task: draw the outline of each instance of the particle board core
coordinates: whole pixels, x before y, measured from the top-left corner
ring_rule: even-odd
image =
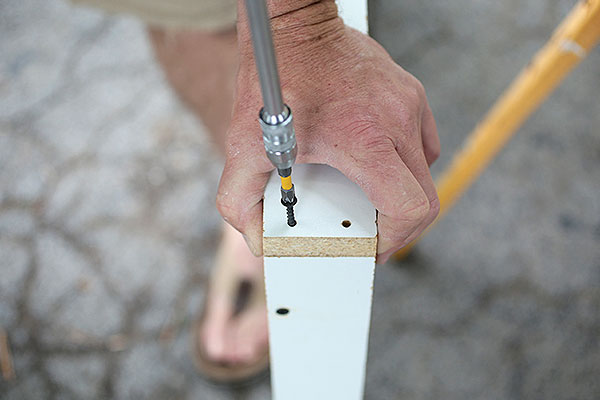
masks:
[[[326,165],[304,164],[294,166],[292,176],[298,201],[294,208],[297,224],[294,228],[287,225],[286,212],[280,201],[278,175],[274,173],[265,191],[263,249],[265,257],[375,257],[377,245],[376,211],[362,190],[355,184],[351,182],[339,171]]]
[[[264,254],[265,257],[374,257],[376,252],[377,242],[376,238],[336,237],[265,237],[263,242]]]

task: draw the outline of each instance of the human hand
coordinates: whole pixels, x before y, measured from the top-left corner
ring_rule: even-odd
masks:
[[[343,25],[333,1],[322,1],[296,10],[277,10],[276,2],[271,3],[272,28],[280,73],[284,100],[293,109],[298,149],[297,163],[314,163],[327,164],[339,170],[361,187],[378,211],[378,262],[384,263],[391,254],[417,237],[436,218],[440,203],[428,168],[439,155],[440,146],[434,119],[420,82],[396,64],[382,47],[369,37]],[[232,119],[227,140],[226,161],[217,196],[217,207],[227,222],[243,233],[251,250],[257,255],[262,254],[262,200],[265,186],[274,167],[266,156],[256,115],[262,104],[259,82],[254,62],[249,30],[241,6],[238,28],[240,63]]]

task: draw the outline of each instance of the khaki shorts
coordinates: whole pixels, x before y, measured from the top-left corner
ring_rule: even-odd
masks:
[[[111,13],[124,13],[134,15],[150,25],[166,28],[181,29],[197,29],[215,31],[230,29],[235,25],[237,13],[237,0],[71,0],[76,4],[86,5],[99,8]]]

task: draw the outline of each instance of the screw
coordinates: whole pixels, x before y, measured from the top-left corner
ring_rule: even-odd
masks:
[[[290,227],[294,227],[297,223],[297,222],[294,215],[294,211],[293,206],[297,203],[297,199],[294,195],[292,202],[288,202],[283,200],[283,198],[281,201],[282,205],[286,207],[287,213],[287,223]]]

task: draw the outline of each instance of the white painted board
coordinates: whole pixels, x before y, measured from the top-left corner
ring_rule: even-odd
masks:
[[[363,398],[375,265],[375,257],[264,257],[269,327],[272,389],[274,400],[359,400]],[[293,179],[299,200],[295,209],[298,225],[292,228],[287,226],[279,195],[279,180],[275,173],[265,191],[264,212],[264,237],[328,237],[367,238],[377,236],[376,212],[360,188],[334,169],[323,165],[295,165],[293,169]],[[340,13],[346,24],[364,33],[368,33],[367,0],[337,0]],[[348,229],[340,223],[346,219],[352,222]],[[287,309],[288,314],[280,314],[276,311]]]
[[[272,388],[274,400],[358,400],[363,398],[375,264],[375,258],[373,253],[371,257],[264,257],[270,343]],[[292,175],[298,196],[297,213],[298,225],[292,228],[287,226],[284,207],[280,204],[278,175],[274,174],[266,190],[264,208],[265,237],[326,237],[373,238],[377,234],[375,209],[360,188],[331,166],[313,165],[294,165]],[[352,221],[350,228],[344,228],[340,222],[346,219]]]
[[[271,363],[271,377],[273,396],[275,400],[359,400],[363,397],[373,285],[374,259],[363,257],[340,258],[318,257],[270,257],[265,259],[265,270],[270,339]],[[281,309],[288,309],[290,313],[283,315],[276,313]]]
[[[280,180],[275,170],[265,190],[264,208],[265,212],[264,225],[264,237],[375,237],[377,233],[375,222],[376,218],[375,209],[359,186],[348,180],[342,173],[335,169],[324,165],[310,164],[302,164],[293,166],[292,177],[298,201],[294,209],[298,224],[292,228],[287,225],[286,212],[279,196]],[[342,225],[342,221],[350,221],[350,226],[346,228]]]
[[[368,4],[367,0],[337,0],[339,14],[347,25],[364,33],[368,33]]]

